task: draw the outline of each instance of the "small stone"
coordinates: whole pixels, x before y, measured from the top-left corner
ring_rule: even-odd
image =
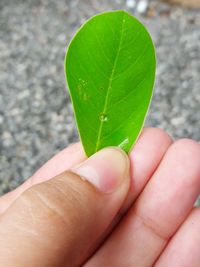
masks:
[[[23,73],[25,70],[27,66],[24,64],[18,64],[17,67],[17,69],[19,73]]]
[[[66,40],[66,35],[67,34],[63,33],[59,35],[58,36],[58,41],[63,42]]]
[[[22,99],[26,98],[30,96],[30,94],[29,90],[24,90],[20,92],[19,92],[17,96],[18,100],[24,100]]]
[[[47,78],[46,83],[48,87],[52,87],[53,83],[52,79],[48,79]]]
[[[4,120],[4,118],[1,114],[0,116],[0,124],[3,124]]]
[[[18,116],[20,113],[20,109],[19,108],[15,108],[11,110],[10,113],[11,116]]]
[[[136,6],[136,0],[127,0],[126,2],[126,6],[130,9],[134,9]]]
[[[185,118],[183,117],[176,117],[172,119],[171,122],[172,124],[177,126],[178,125],[185,123]]]
[[[137,5],[136,9],[138,13],[142,14],[146,13],[146,12],[148,8],[148,1],[146,0],[143,0],[139,1],[139,3]]]

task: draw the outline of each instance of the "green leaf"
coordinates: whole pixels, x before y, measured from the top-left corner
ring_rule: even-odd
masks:
[[[150,35],[142,24],[135,18],[129,14],[123,11],[116,11],[99,14],[93,17],[84,24],[75,35],[68,48],[65,60],[65,65],[66,77],[75,113],[76,120],[78,125],[80,137],[86,153],[89,156],[106,146],[118,146],[128,152],[137,138],[142,128],[152,95],[155,73],[156,63],[154,47]]]

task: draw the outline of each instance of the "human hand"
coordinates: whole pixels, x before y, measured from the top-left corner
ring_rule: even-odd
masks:
[[[129,176],[129,162],[125,154],[114,148],[104,149],[85,161],[85,157],[80,144],[76,144],[62,151],[48,162],[20,187],[0,198],[0,266],[5,267],[40,267],[74,266],[97,267],[101,266],[122,267],[136,266],[141,267],[153,266],[158,267],[200,267],[200,208],[193,208],[194,203],[200,192],[200,145],[195,141],[184,139],[173,143],[169,136],[161,130],[150,128],[144,130],[129,156],[130,162],[130,180]],[[73,172],[65,171],[69,169]]]

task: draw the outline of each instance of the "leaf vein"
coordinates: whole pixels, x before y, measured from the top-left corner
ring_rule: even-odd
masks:
[[[102,113],[105,114],[107,109],[108,102],[109,96],[112,86],[113,79],[115,70],[119,55],[122,43],[123,37],[124,25],[125,21],[124,17],[124,13],[123,12],[121,27],[121,34],[119,42],[119,44],[115,59],[114,61],[112,70],[110,76],[108,86],[107,95],[106,93],[104,108]],[[100,121],[100,124],[97,139],[95,150],[96,151],[97,151],[100,145],[101,136],[103,127],[103,121]]]
[[[95,31],[94,30],[92,31],[98,43],[100,48],[102,48],[102,49],[99,50],[102,51],[102,55],[103,54],[105,59],[110,66],[112,66],[112,63],[108,56],[106,55],[105,50],[104,52],[103,46]]]
[[[144,76],[135,87],[134,89],[129,91],[128,94],[124,95],[120,100],[115,102],[112,106],[112,108],[117,105],[119,105],[119,103],[120,103],[130,96],[133,92],[135,92],[136,89],[142,84],[146,77],[145,74]]]
[[[130,69],[134,67],[135,67],[138,62],[138,60],[144,56],[146,51],[147,51],[148,46],[149,48],[148,42],[145,46],[145,47],[142,53],[140,53],[134,62],[133,61],[131,65],[130,65],[124,70],[112,79],[115,80],[119,78],[119,77],[125,73]]]

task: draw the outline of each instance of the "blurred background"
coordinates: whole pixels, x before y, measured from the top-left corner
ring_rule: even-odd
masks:
[[[146,26],[150,32],[155,43],[157,54],[157,75],[154,96],[146,122],[146,126],[160,127],[172,135],[174,139],[186,137],[200,141],[200,11],[200,0],[173,0],[169,1],[149,0],[61,0],[57,1],[51,0],[0,0],[0,195],[14,188],[32,174],[51,157],[70,143],[79,140],[74,120],[72,107],[65,83],[63,64],[65,54],[68,43],[80,25],[91,16],[102,11],[118,9],[125,9],[140,19]]]

